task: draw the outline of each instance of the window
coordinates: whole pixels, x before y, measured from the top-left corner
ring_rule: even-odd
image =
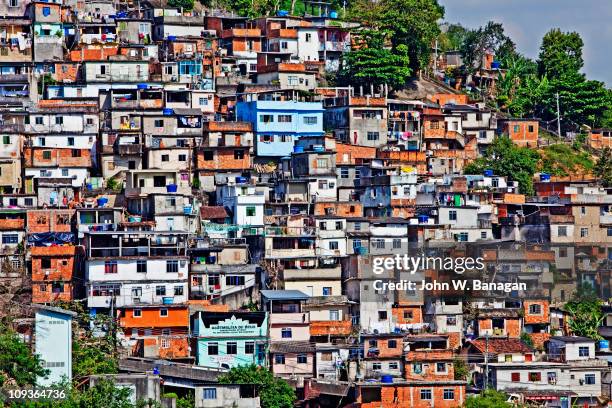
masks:
[[[184,154],[179,154],[178,156],[178,160],[179,162],[183,162],[187,161],[187,156]]]
[[[43,151],[43,159],[46,160],[51,160],[51,151],[47,150],[45,151]]]
[[[243,276],[238,276],[234,275],[232,276],[226,276],[226,285],[231,286],[241,286],[245,284],[245,277]]]
[[[274,121],[274,116],[272,115],[260,115],[259,121],[263,123],[273,123]]]
[[[105,274],[113,274],[118,272],[118,268],[117,263],[116,261],[106,261],[105,264]]]
[[[431,389],[421,389],[420,392],[420,399],[423,400],[431,400],[432,398],[432,393]]]
[[[75,141],[74,137],[68,137],[67,140],[68,146],[73,146],[75,145]]]
[[[254,354],[255,348],[255,343],[251,341],[247,341],[249,342],[245,342],[245,354]]]
[[[233,355],[237,354],[237,343],[235,342],[228,342],[226,345],[226,354],[229,355]]]
[[[607,230],[607,235],[608,237],[612,237],[612,227],[608,227]]]
[[[216,388],[203,388],[203,399],[208,400],[216,400],[217,398],[217,392]]]
[[[370,348],[376,348],[378,345],[377,340],[373,339],[371,340],[369,340],[368,344]]]
[[[588,233],[589,231],[587,227],[584,227],[580,229],[580,234],[581,238],[588,237]]]
[[[2,244],[17,244],[18,242],[18,234],[4,234],[2,237]]]
[[[305,354],[298,354],[297,357],[297,363],[300,364],[307,364],[307,355]]]
[[[328,168],[328,159],[322,158],[321,159],[317,159],[316,162],[317,168]]]
[[[332,321],[338,321],[339,319],[339,310],[330,310],[329,313],[329,320]]]
[[[388,368],[391,370],[398,370],[399,368],[399,364],[396,362],[391,362],[388,364]]]
[[[142,296],[142,287],[134,287],[131,289],[131,293],[132,297],[138,297]]]
[[[319,180],[318,183],[318,188],[321,189],[327,189],[328,187],[328,181],[326,180]]]
[[[403,318],[406,319],[413,319],[413,312],[411,311],[404,311],[403,314]]]
[[[218,343],[216,342],[213,342],[209,343],[207,348],[208,354],[209,355],[218,355]]]
[[[362,247],[362,244],[360,239],[354,239],[353,242],[353,250],[357,250]]]
[[[567,226],[558,226],[557,229],[557,235],[560,237],[566,237],[567,235]]]
[[[340,168],[340,177],[344,179],[350,178],[349,177],[349,169],[345,167],[341,167],[343,168]]]
[[[586,208],[585,206],[581,206],[580,209],[581,216],[582,215],[586,215]]]
[[[529,382],[537,382],[541,381],[541,372],[529,372],[528,375]]]
[[[168,309],[164,308],[162,309],[160,309],[160,317],[168,317]]]
[[[236,160],[240,160],[244,159],[244,150],[235,150],[234,153],[234,159]]]
[[[318,122],[318,118],[315,116],[305,116],[303,119],[303,123],[306,125],[316,125]]]
[[[169,339],[165,338],[161,338],[160,346],[162,349],[166,349],[170,348],[170,343]]]
[[[155,119],[154,122],[154,127],[161,128],[164,126],[164,120],[162,119]]]
[[[246,216],[251,217],[255,216],[256,214],[256,207],[251,206],[247,206],[249,207],[246,207]]]
[[[157,287],[156,285],[156,296],[166,296],[166,287],[162,285],[158,285]]]
[[[585,384],[590,385],[595,385],[596,383],[596,378],[595,374],[585,374],[584,381]]]
[[[373,240],[372,241],[372,246],[375,248],[380,249],[384,249],[385,247],[385,243],[384,239],[375,239]]]
[[[208,105],[208,98],[206,98],[200,97],[199,100],[199,104],[200,106],[204,106]]]
[[[454,400],[455,396],[454,391],[454,389],[444,389],[443,392],[443,399],[446,400]]]
[[[446,363],[442,362],[438,362],[437,364],[436,362],[436,373],[446,373],[447,371],[447,367]]]
[[[452,221],[456,221],[457,219],[457,211],[453,210],[449,211],[449,220]]]
[[[61,116],[56,116],[55,119],[55,124],[58,125],[62,125],[63,123],[63,117]]]
[[[335,230],[339,230],[337,231],[343,230],[343,223],[341,221],[337,221],[335,224]]]
[[[100,65],[100,73],[101,75],[105,75],[106,73],[106,66],[104,65]]]
[[[282,338],[292,338],[292,329],[290,328],[282,328],[281,330],[281,334]]]
[[[285,363],[285,355],[283,354],[275,354],[274,358],[275,364],[280,364],[284,365]]]
[[[401,249],[402,246],[401,239],[399,239],[395,238],[397,239],[393,239],[393,249]]]
[[[458,234],[457,235],[457,240],[460,242],[467,242],[469,237],[467,232],[462,232]]]
[[[547,374],[547,378],[548,384],[555,385],[557,382],[557,376],[556,372],[548,372]]]
[[[135,169],[136,169],[136,162],[134,160],[130,160],[129,162],[128,160],[128,169],[132,170]]]
[[[288,49],[288,42],[286,41],[281,41],[281,49]]]
[[[292,116],[290,115],[278,115],[278,122],[281,123],[291,123],[292,121]]]
[[[338,242],[336,241],[330,241],[329,244],[329,249],[332,250],[338,250],[339,246]]]
[[[156,187],[166,187],[166,177],[164,176],[154,176],[153,183],[155,188]],[[144,179],[141,180],[144,181]]]
[[[382,364],[378,362],[376,362],[372,364],[372,369],[375,370],[381,370],[382,368]]]
[[[487,237],[487,232],[485,231],[481,231],[481,239],[486,239]]]
[[[381,320],[387,320],[387,311],[378,311],[378,319]]]
[[[388,340],[387,347],[391,349],[397,348],[397,340]]]
[[[19,1],[17,0],[9,0],[9,7],[18,7],[19,3]]]
[[[332,294],[332,287],[323,287],[322,294],[323,292],[323,296],[331,296]]]
[[[174,286],[174,296],[183,296],[184,294],[184,290],[183,286]]]
[[[35,124],[38,125],[43,125],[43,118],[42,116],[38,116],[36,117],[35,118]]]
[[[589,352],[589,347],[587,346],[580,346],[578,350],[579,352],[579,357],[589,357],[590,353]]]
[[[10,136],[6,135],[4,136],[3,137],[3,144],[7,145],[10,144]]]
[[[520,372],[515,372],[511,373],[511,381],[514,382],[520,382]]]
[[[379,132],[367,132],[367,140],[370,141],[375,141],[379,140]]]
[[[537,315],[541,315],[542,313],[542,309],[540,304],[533,304],[529,305],[529,314]]]
[[[167,154],[165,154],[161,156],[161,161],[164,162],[169,162],[169,155]]]
[[[166,261],[166,272],[169,273],[177,273],[178,271],[178,261],[176,260],[168,260],[170,261]]]

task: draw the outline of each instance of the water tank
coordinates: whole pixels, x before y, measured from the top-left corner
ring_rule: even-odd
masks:
[[[338,15],[337,11],[331,11],[330,14],[330,18],[335,19],[339,18],[338,17]]]
[[[172,115],[173,115],[174,111],[174,110],[169,108],[165,108],[164,110],[163,108],[163,115],[167,116]]]
[[[607,340],[599,340],[599,351],[609,351],[609,341]]]
[[[484,173],[484,176],[488,177],[492,177],[494,175],[494,171],[491,169],[485,169],[483,175]]]
[[[165,305],[173,304],[173,298],[171,297],[162,297],[162,303]]]
[[[141,83],[137,84],[137,89],[142,90],[144,90],[148,89],[148,84],[144,83]]]
[[[386,384],[392,384],[393,382],[393,377],[390,375],[382,375],[381,378],[381,383]]]
[[[176,41],[177,37],[178,36],[170,35],[168,37],[169,42],[170,41]]]
[[[169,184],[165,187],[167,188],[167,192],[172,193],[176,193],[177,191],[178,186],[175,184]]]
[[[277,15],[280,17],[285,17],[289,15],[289,12],[286,10],[278,10]]]
[[[304,151],[304,147],[302,146],[296,146],[298,145],[294,146],[293,152],[296,153],[303,153]]]
[[[104,207],[108,202],[108,198],[104,197],[101,197],[97,199],[97,203],[98,207]]]
[[[540,176],[540,181],[543,182],[550,182],[550,178],[551,178],[550,174],[545,173],[541,173]]]
[[[491,68],[494,69],[500,69],[501,67],[501,62],[499,61],[493,61],[491,64]]]
[[[429,219],[429,216],[425,215],[420,215],[419,217],[418,215],[418,220],[419,224],[421,224],[428,223]]]
[[[312,149],[313,149],[314,152],[324,152],[325,150],[323,145],[313,145]]]
[[[191,214],[192,212],[192,206],[190,205],[184,205],[184,214],[187,215]]]

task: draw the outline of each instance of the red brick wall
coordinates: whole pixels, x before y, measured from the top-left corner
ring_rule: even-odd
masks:
[[[429,381],[454,380],[454,375],[453,352],[450,350],[429,350],[425,351],[411,351],[406,354],[405,371],[405,378],[409,380],[425,380]],[[436,372],[437,363],[446,363],[446,372]],[[415,363],[421,363],[421,372],[414,371]]]
[[[369,341],[372,340],[377,340],[377,347],[379,351],[378,357],[401,357],[403,353],[403,343],[401,337],[395,337],[393,338],[369,338],[365,340],[364,350],[366,357],[370,348]],[[396,344],[396,348],[389,348],[388,344],[389,340],[394,340]]]
[[[52,232],[71,232],[73,219],[74,218],[75,210],[36,210],[27,212],[27,228],[29,233]],[[70,221],[66,224],[65,222],[67,216]]]
[[[90,150],[86,149],[54,148],[24,148],[24,161],[27,166],[38,167],[54,166],[63,167],[91,167],[92,163]],[[51,151],[50,159],[45,159],[43,151]],[[80,151],[80,157],[73,157],[73,151]]]
[[[32,282],[32,303],[51,303],[58,300],[67,301],[71,301],[73,296],[72,295],[73,289],[71,283],[63,282],[63,293],[53,293],[52,288],[52,282],[45,282],[41,283],[37,282]],[[45,291],[41,290],[44,285]]]
[[[422,311],[420,306],[400,306],[402,305],[392,308],[392,314],[394,317],[397,324],[409,324],[422,323],[423,321]],[[408,312],[412,312],[412,318],[404,318],[404,311]]]
[[[549,324],[549,304],[547,300],[531,300],[523,302],[524,318],[524,324]],[[541,310],[541,314],[538,315],[529,313],[530,305],[539,303]]]
[[[199,169],[206,169],[210,170],[219,169],[246,169],[251,167],[250,164],[251,161],[248,148],[239,148],[235,149],[229,148],[217,148],[213,150],[213,160],[204,160],[204,151],[198,151],[197,156],[197,165]],[[234,150],[241,150],[245,153],[242,159],[235,159],[234,154]]]
[[[441,384],[433,386],[423,386],[411,385],[402,387],[400,386],[383,386],[381,390],[381,401],[365,403],[360,404],[360,408],[425,408],[438,407],[445,408],[458,407],[462,406],[465,399],[465,385],[445,385]],[[420,393],[421,389],[427,389],[432,390],[432,400],[420,400]],[[453,389],[455,396],[454,400],[444,400],[444,389]],[[361,389],[358,398],[358,402],[361,402],[361,396],[362,394]]]
[[[527,146],[532,147],[537,146],[538,136],[538,121],[508,121],[504,126],[504,133],[507,133],[512,141],[519,146]],[[528,131],[530,126],[532,127],[532,132]],[[515,127],[519,127],[516,130]]]
[[[363,207],[360,202],[340,203],[329,203],[321,202],[315,203],[314,214],[317,215],[326,215],[326,208],[335,208],[335,215],[342,216],[355,217],[359,217],[363,216]]]

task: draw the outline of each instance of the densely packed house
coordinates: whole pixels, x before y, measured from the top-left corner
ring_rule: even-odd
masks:
[[[264,366],[296,388],[301,401],[319,406],[384,407],[453,407],[489,385],[519,401],[552,406],[595,404],[611,397],[608,343],[571,335],[563,305],[581,283],[590,283],[605,300],[612,295],[612,195],[592,178],[536,175],[534,196],[521,194],[517,182],[489,171],[465,175],[464,166],[483,154],[496,137],[506,136],[519,146],[538,147],[538,119],[508,118],[440,84],[430,83],[431,92],[408,99],[393,98],[385,89],[329,86],[325,74],[340,69],[343,54],[350,51],[354,25],[322,14],[305,17],[280,16],[251,19],[215,10],[183,11],[156,0],[144,0],[135,8],[123,2],[54,0],[46,1],[3,0],[0,6],[0,210],[2,309],[9,312],[14,304],[36,304],[62,322],[72,317],[54,308],[60,301],[80,301],[91,315],[106,314],[116,321],[125,360],[121,381],[137,378],[159,358],[177,366],[174,372],[156,370],[170,385],[195,387],[197,406],[229,406],[233,400],[259,407],[259,398],[232,385],[200,385],[205,375],[252,363]],[[398,270],[374,271],[375,258],[407,254],[484,257],[481,279],[530,283],[527,290],[478,292],[423,290],[382,291],[379,280],[412,279],[416,282],[451,279],[441,269],[423,268],[414,274]],[[587,141],[594,150],[611,145],[611,130],[592,130]],[[52,353],[42,357],[57,379],[70,367]],[[608,318],[600,329],[603,338],[612,339]]]

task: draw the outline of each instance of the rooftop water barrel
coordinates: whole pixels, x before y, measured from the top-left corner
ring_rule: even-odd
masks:
[[[541,173],[540,176],[540,181],[543,182],[550,182],[550,174],[546,173]]]
[[[483,175],[484,173],[484,176],[488,177],[492,177],[494,175],[494,171],[491,169],[485,169]]]
[[[382,375],[381,378],[381,383],[386,384],[392,384],[393,382],[393,377],[390,375]]]
[[[162,302],[164,305],[168,305],[173,304],[173,298],[171,297],[162,297]]]
[[[418,222],[421,223],[428,223],[429,219],[429,216],[425,215],[422,215],[418,216]]]
[[[98,207],[104,207],[108,202],[108,198],[104,197],[101,197],[97,199],[97,203]]]
[[[285,17],[289,15],[289,12],[286,10],[278,10],[277,15],[280,17]]]
[[[177,185],[175,184],[169,184],[165,187],[167,187],[167,192],[172,193],[176,193],[177,191]]]
[[[314,152],[323,152],[325,151],[324,146],[320,145],[313,145],[313,147],[312,147]]]
[[[168,37],[169,42],[170,41],[176,41],[177,37],[178,36],[170,35]]]
[[[184,214],[187,215],[191,214],[192,212],[192,206],[190,205],[184,205]]]
[[[141,83],[137,84],[137,89],[141,90],[145,90],[148,89],[148,85],[145,83]]]
[[[303,153],[304,151],[304,147],[302,146],[295,145],[297,146],[294,146],[293,152],[296,153]]]
[[[501,65],[501,62],[499,61],[493,61],[491,65],[491,68],[494,69],[500,69]]]
[[[330,14],[330,18],[335,19],[339,18],[338,17],[338,15],[337,11],[331,11]]]
[[[167,116],[172,115],[173,115],[174,111],[173,109],[168,108],[164,108],[163,111],[163,115]]]
[[[609,351],[609,341],[604,339],[603,340],[599,340],[599,351]]]

